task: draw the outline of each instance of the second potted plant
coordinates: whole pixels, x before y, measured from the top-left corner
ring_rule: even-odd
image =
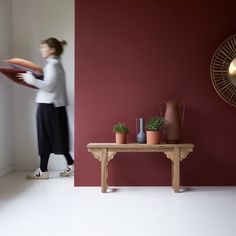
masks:
[[[159,144],[160,142],[160,129],[164,126],[165,122],[165,121],[164,117],[158,116],[157,116],[149,119],[146,126],[147,140],[147,144]]]
[[[116,144],[126,144],[127,142],[127,134],[129,131],[128,127],[123,123],[120,122],[116,124],[113,128],[113,132],[115,132],[116,136]]]

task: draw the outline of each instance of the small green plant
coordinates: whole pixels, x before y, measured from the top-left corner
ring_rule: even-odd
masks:
[[[165,121],[164,117],[158,116],[154,117],[153,117],[148,120],[146,127],[147,130],[152,131],[157,131],[161,129],[164,125],[166,121]]]
[[[129,131],[129,130],[125,124],[120,122],[116,124],[113,128],[113,132],[122,133],[128,133]]]

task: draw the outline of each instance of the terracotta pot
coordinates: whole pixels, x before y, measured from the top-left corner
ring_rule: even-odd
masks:
[[[146,131],[147,135],[146,136],[147,140],[147,144],[159,144],[160,142],[160,131],[147,131],[149,130]]]
[[[127,142],[127,133],[118,133],[117,131],[115,138],[116,136],[116,144],[126,144]]]

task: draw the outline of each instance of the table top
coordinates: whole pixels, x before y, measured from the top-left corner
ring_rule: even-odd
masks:
[[[157,144],[153,145],[147,144],[131,143],[125,144],[107,143],[90,143],[86,145],[89,150],[94,149],[99,149],[103,148],[105,149],[122,150],[126,151],[124,150],[142,151],[140,150],[146,151],[144,150],[149,151],[151,150],[156,151],[161,150],[165,151],[172,150],[175,148],[188,149],[192,150],[194,146],[194,144],[188,143],[170,144],[162,143],[164,144]]]

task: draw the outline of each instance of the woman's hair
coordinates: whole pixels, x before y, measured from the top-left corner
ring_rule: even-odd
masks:
[[[60,56],[63,52],[63,48],[66,44],[67,46],[67,42],[64,40],[59,41],[58,39],[52,37],[41,41],[41,44],[47,44],[50,48],[54,48],[55,50],[55,54],[56,56]]]

